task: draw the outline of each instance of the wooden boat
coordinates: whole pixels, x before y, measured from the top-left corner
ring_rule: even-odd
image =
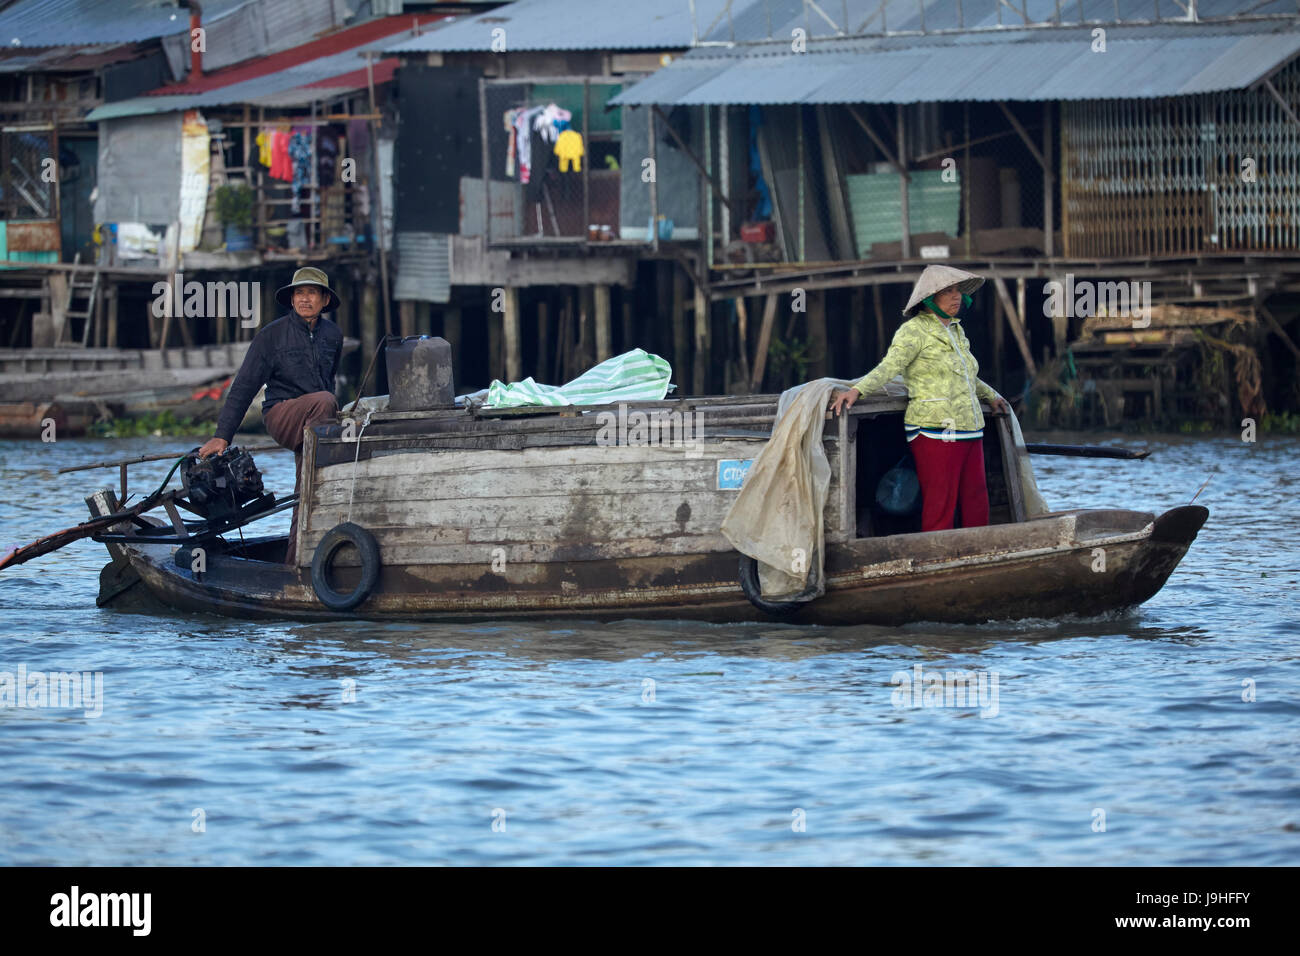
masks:
[[[38,438],[47,419],[54,418],[59,436],[83,435],[92,423],[119,418],[133,419],[169,412],[176,420],[216,421],[226,393],[251,343],[239,342],[218,345],[153,349],[78,348],[0,349],[0,437]],[[261,430],[260,396],[246,415],[240,431]],[[342,351],[345,356],[359,348],[359,340],[345,337]]]
[[[0,349],[0,437],[34,437],[40,435],[43,420],[55,418],[59,437],[83,435],[91,423],[116,418],[135,418],[170,410],[175,418],[215,419],[221,407],[223,391],[237,371],[249,346],[248,342],[164,350],[89,348]]]
[[[986,527],[919,533],[919,517],[893,517],[875,504],[875,489],[883,474],[907,453],[901,421],[906,400],[884,397],[861,400],[846,415],[827,421],[824,442],[833,473],[825,513],[826,593],[816,600],[770,614],[749,598],[740,581],[741,558],[718,530],[739,488],[738,477],[768,439],[775,413],[776,395],[637,403],[618,410],[635,426],[638,413],[683,425],[667,439],[638,441],[634,426],[619,444],[607,444],[610,407],[494,411],[451,408],[375,414],[364,427],[330,423],[311,430],[304,447],[296,566],[284,565],[288,537],[199,536],[173,512],[170,530],[123,524],[105,540],[114,559],[103,571],[100,603],[126,606],[146,598],[175,608],[245,617],[425,619],[524,618],[673,618],[720,622],[775,620],[819,624],[897,624],[922,620],[963,623],[1097,613],[1140,605],[1163,587],[1209,514],[1202,506],[1186,506],[1159,515],[1122,509],[1064,511],[1028,518],[1018,480],[1012,431],[1005,417],[986,410],[985,454],[992,523]],[[118,505],[110,491],[88,498],[93,514],[113,513]],[[700,441],[676,442],[690,422],[703,425]],[[341,525],[365,529],[360,537],[336,530]]]

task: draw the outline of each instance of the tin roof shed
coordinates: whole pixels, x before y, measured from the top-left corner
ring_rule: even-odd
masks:
[[[1166,23],[1143,26],[1107,25],[1103,52],[1091,26],[809,40],[805,52],[794,52],[788,41],[695,49],[619,95],[613,105],[671,105],[887,103],[990,101],[1093,100],[1173,96],[1247,88],[1278,71],[1300,53],[1300,22],[1289,18],[1220,24]]]

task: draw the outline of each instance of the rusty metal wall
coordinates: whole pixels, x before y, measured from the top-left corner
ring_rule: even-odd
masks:
[[[1077,257],[1194,255],[1208,252],[1285,251],[1300,250],[1300,128],[1265,89],[1150,100],[1112,100],[1061,103],[1062,199],[1065,254]],[[1300,68],[1292,64],[1272,81],[1288,102],[1300,102]]]

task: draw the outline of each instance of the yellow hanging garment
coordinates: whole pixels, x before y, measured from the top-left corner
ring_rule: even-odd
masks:
[[[261,130],[257,136],[255,141],[258,148],[260,164],[265,167],[270,167],[272,162],[271,133],[266,130]]]
[[[571,162],[573,171],[581,172],[581,158],[585,152],[583,140],[581,134],[571,129],[561,131],[556,141],[554,151],[559,158],[559,172],[567,172]]]

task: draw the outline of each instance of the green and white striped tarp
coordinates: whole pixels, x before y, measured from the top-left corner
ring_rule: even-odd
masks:
[[[508,384],[494,380],[489,387],[485,407],[592,405],[632,401],[660,401],[666,396],[671,378],[671,366],[667,360],[638,348],[600,363],[565,385],[557,386],[538,384],[530,377],[522,381]]]

